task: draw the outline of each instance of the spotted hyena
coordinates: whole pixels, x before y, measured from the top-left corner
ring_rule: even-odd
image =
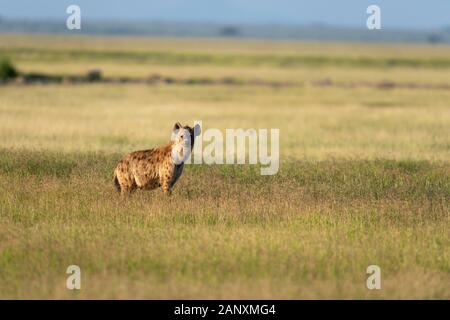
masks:
[[[117,190],[124,194],[128,194],[137,188],[140,189],[150,190],[162,187],[164,193],[170,194],[173,187],[176,182],[181,175],[184,167],[184,163],[189,157],[194,144],[194,140],[200,133],[201,127],[197,124],[192,128],[188,126],[182,126],[178,121],[173,128],[172,137],[169,143],[153,149],[132,152],[120,160],[117,165],[114,172],[114,182]]]

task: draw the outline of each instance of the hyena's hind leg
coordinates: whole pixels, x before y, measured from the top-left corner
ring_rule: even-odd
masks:
[[[136,189],[137,186],[133,176],[129,171],[128,168],[125,163],[121,162],[120,161],[116,168],[114,174],[114,183],[116,187],[116,188],[122,195],[126,195],[129,194]]]

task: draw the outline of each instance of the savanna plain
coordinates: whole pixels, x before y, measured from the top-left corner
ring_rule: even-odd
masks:
[[[326,43],[213,39],[166,39],[8,35],[0,35],[0,55],[8,58],[19,71],[18,80],[0,84],[0,299],[71,299],[86,298],[175,299],[331,299],[450,299],[450,46]],[[280,170],[273,176],[261,176],[258,165],[188,165],[169,198],[160,191],[139,191],[124,199],[115,191],[112,180],[115,164],[126,152],[150,148],[168,141],[175,121],[191,125],[201,119],[204,131],[210,128],[280,128]],[[67,266],[78,265],[81,269],[81,290],[66,289]],[[369,290],[366,286],[368,265],[381,267],[381,290]],[[69,79],[93,69],[100,69],[104,78],[89,82],[74,82]],[[47,75],[62,81],[23,83],[19,78],[24,75]]]

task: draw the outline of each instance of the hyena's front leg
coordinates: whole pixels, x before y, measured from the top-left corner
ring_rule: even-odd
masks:
[[[132,185],[127,185],[123,187],[122,187],[121,191],[121,195],[124,196],[129,195],[136,189],[136,185],[130,184]]]
[[[167,175],[165,176],[164,176],[160,179],[160,183],[164,194],[168,195],[170,196],[172,191],[170,185],[170,183],[171,177]]]
[[[162,188],[164,193],[165,194],[170,196],[172,192],[171,187],[170,189],[170,185],[167,181],[167,184],[166,182],[162,184]]]

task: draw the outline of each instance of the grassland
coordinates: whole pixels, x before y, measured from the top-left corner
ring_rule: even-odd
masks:
[[[449,47],[380,46],[352,44],[324,44],[274,43],[207,40],[80,38],[1,36],[0,53],[7,54],[22,72],[42,72],[56,75],[79,74],[98,66],[106,75],[143,77],[156,73],[180,78],[193,76],[298,81],[298,86],[270,88],[250,84],[186,85],[104,84],[2,85],[0,94],[0,298],[437,298],[450,299],[450,106],[450,89],[390,89],[308,85],[308,81],[330,79],[335,83],[383,81],[450,84]],[[257,166],[189,165],[170,199],[157,192],[138,192],[128,199],[119,198],[110,179],[116,162],[124,153],[166,142],[174,121],[191,122],[202,119],[204,128],[280,128],[281,167],[277,176],[260,176]],[[82,289],[76,292],[65,289],[66,269],[69,264],[78,264],[82,271]],[[366,267],[372,263],[382,267],[382,290],[366,289]],[[288,57],[294,64],[282,64]],[[393,65],[388,61],[409,61]]]

